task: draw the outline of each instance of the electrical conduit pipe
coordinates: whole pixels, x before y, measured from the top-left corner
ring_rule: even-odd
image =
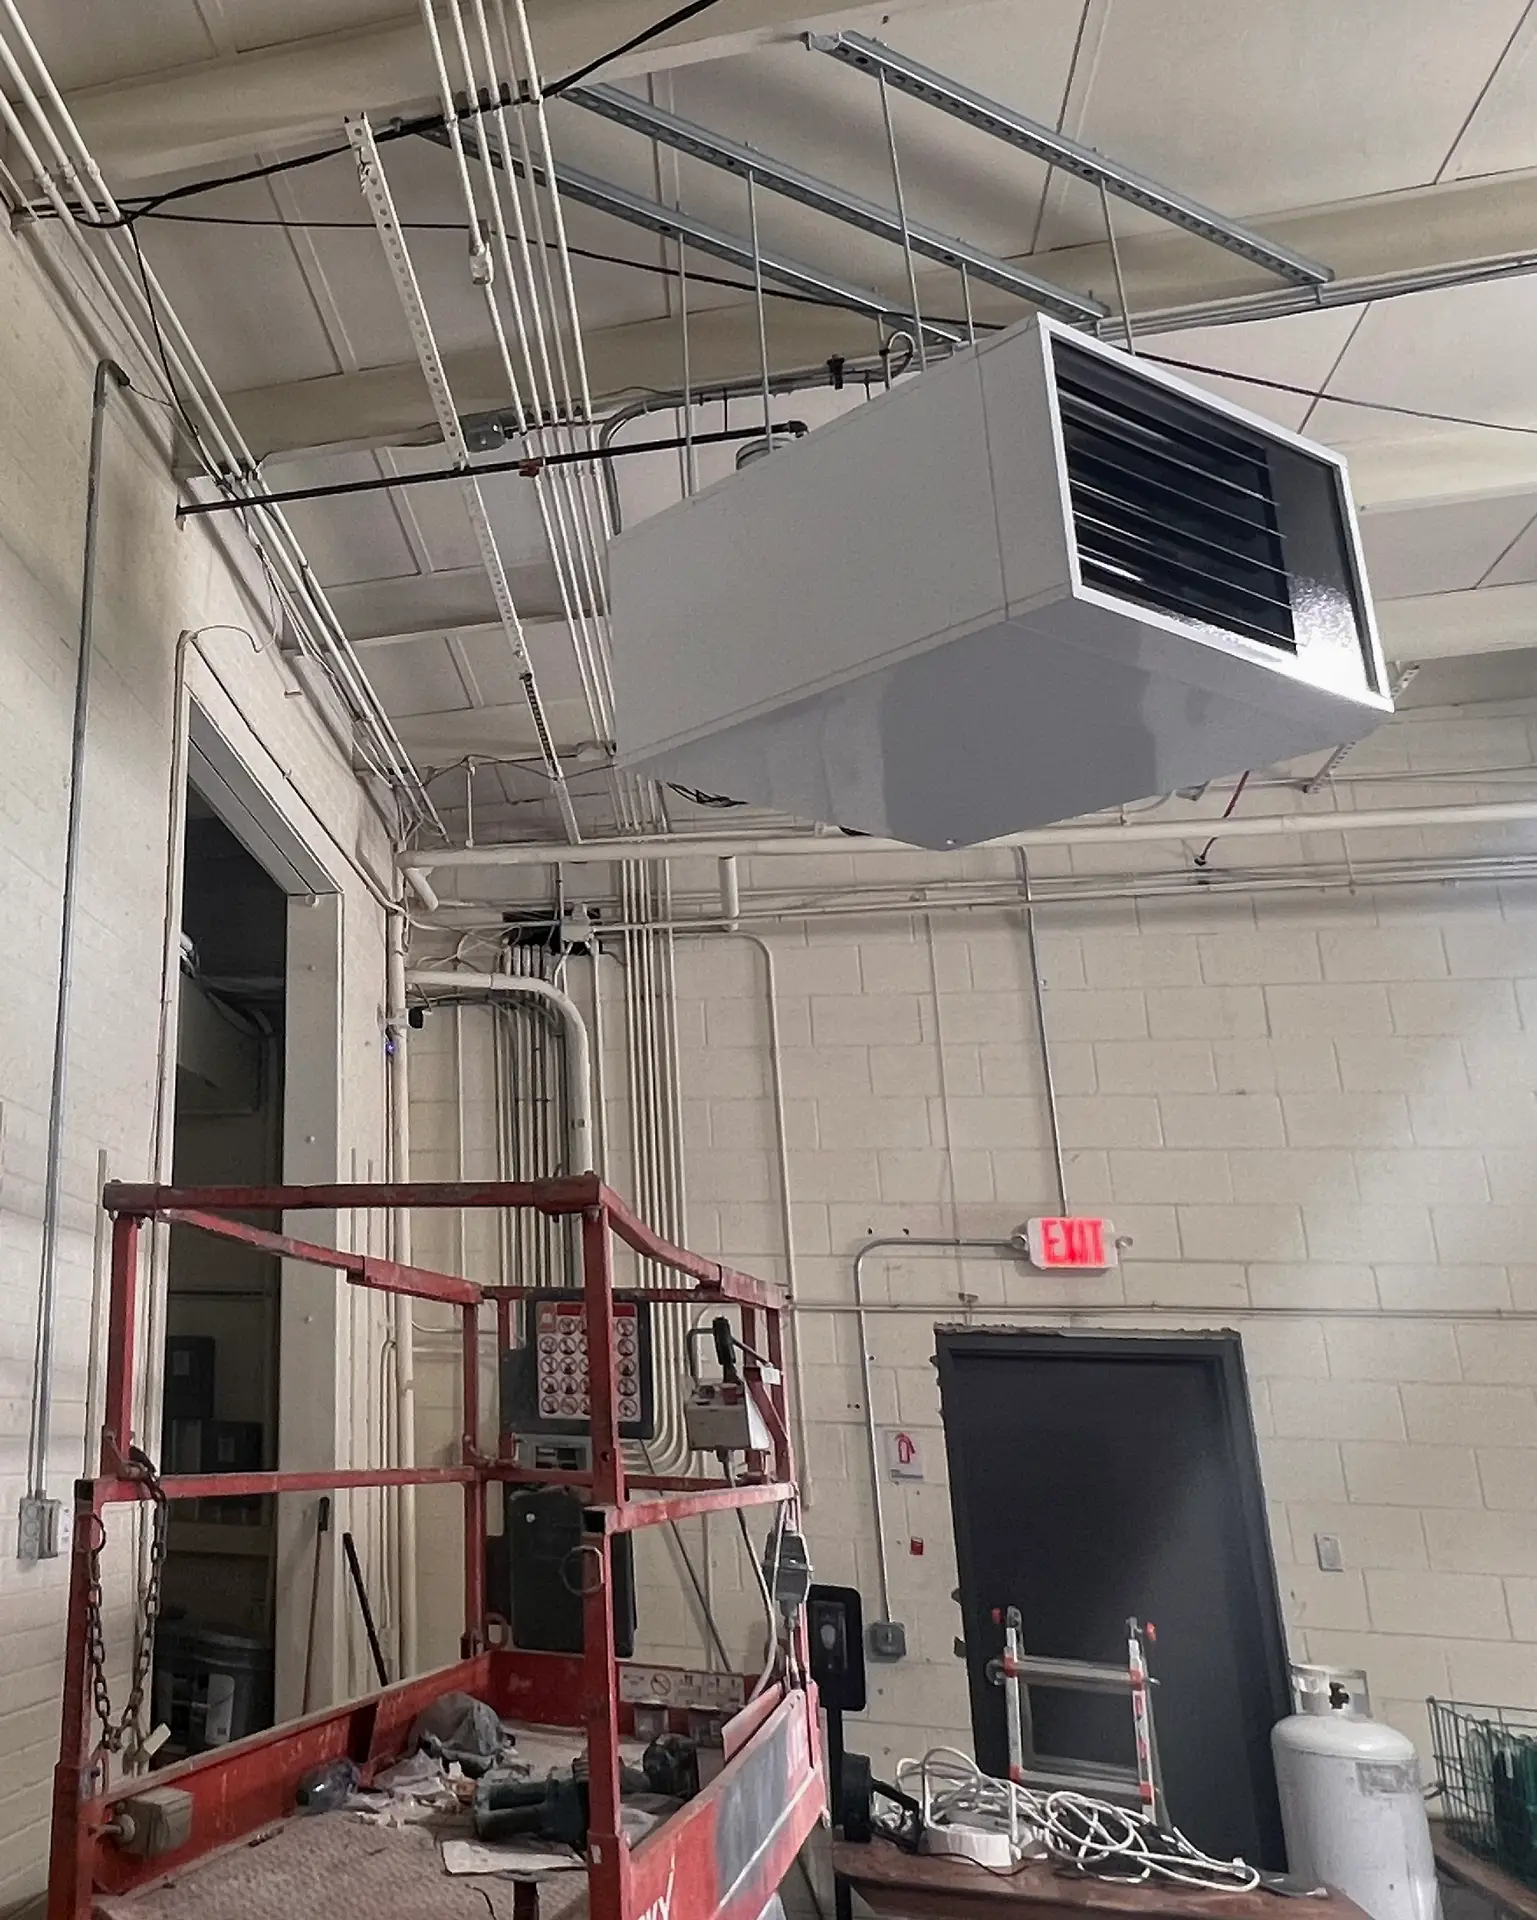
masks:
[[[406,917],[403,905],[388,913],[386,940],[390,1176],[397,1184],[410,1181],[409,1075],[406,1039]],[[416,1673],[419,1636],[419,1617],[417,1587],[415,1486],[403,1485],[396,1490],[395,1569],[398,1603],[399,1680]],[[395,1352],[396,1464],[403,1468],[416,1465],[414,1338],[410,1296],[398,1293],[391,1296],[392,1335]],[[401,1208],[395,1214],[394,1256],[407,1265],[412,1259],[411,1209]]]
[[[591,1050],[587,1026],[577,1005],[562,989],[539,977],[452,969],[430,970],[415,969],[403,974],[403,987],[432,998],[512,995],[540,999],[553,1007],[562,1020],[566,1037],[566,1074],[569,1121],[569,1172],[576,1173],[594,1170]]]
[[[93,384],[87,476],[80,618],[68,786],[67,818],[61,890],[59,954],[46,1151],[28,1473],[29,1496],[45,1498],[52,1409],[53,1365],[71,1001],[82,806],[93,644],[104,418],[110,391],[128,387],[128,376],[111,358],[98,361]]]
[[[1197,819],[1188,816],[1105,825],[1063,825],[1031,830],[976,844],[966,851],[1133,844],[1233,838],[1289,837],[1398,829],[1479,827],[1537,822],[1537,799],[1352,811],[1313,811]],[[624,860],[836,855],[923,852],[909,843],[873,836],[815,833],[770,836],[682,835],[664,838],[588,840],[572,846],[547,842],[518,842],[410,853],[401,857],[402,870],[416,875],[448,868],[588,864]]]

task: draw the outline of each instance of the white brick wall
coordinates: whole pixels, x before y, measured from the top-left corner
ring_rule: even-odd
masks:
[[[1424,1697],[1432,1689],[1537,1706],[1537,1323],[1486,1316],[1537,1310],[1537,917],[1528,892],[1480,887],[1196,900],[1043,910],[1037,930],[1072,1205],[1108,1213],[1133,1242],[1119,1275],[1054,1281],[1012,1263],[918,1253],[868,1262],[874,1407],[926,1431],[930,1482],[887,1492],[894,1609],[909,1627],[910,1659],[877,1672],[865,1742],[879,1758],[968,1733],[964,1683],[951,1650],[954,1570],[928,1315],[882,1313],[885,1302],[954,1300],[962,1289],[1018,1323],[1060,1323],[1048,1308],[1117,1306],[1120,1327],[1237,1326],[1245,1340],[1283,1604],[1296,1656],[1367,1666],[1383,1712],[1425,1743]],[[849,1303],[851,1251],[872,1233],[998,1235],[1055,1204],[1038,1040],[1018,920],[983,914],[935,916],[933,970],[922,924],[896,916],[775,931],[799,1284],[805,1302]],[[678,968],[691,1242],[776,1275],[783,1270],[759,972],[740,941],[680,942]],[[877,1591],[861,1393],[850,1319],[808,1314],[801,1320],[810,1431],[810,1538],[821,1574]],[[1362,751],[1361,769],[1529,760],[1533,714],[1519,708],[1474,721],[1432,712],[1405,715]],[[663,1559],[643,1569],[643,1637],[661,1651],[701,1644]],[[733,1646],[757,1651],[753,1593],[729,1542],[717,1539],[718,1600]],[[1339,1536],[1347,1570],[1326,1575],[1316,1565],[1315,1534]],[[891,877],[877,857],[853,855],[840,878]],[[897,863],[915,884],[945,868],[915,855]],[[790,883],[777,866],[758,862],[747,883]],[[1385,804],[1396,792],[1362,787],[1359,804]]]
[[[343,1146],[379,1163],[382,1136],[379,1013],[382,984],[381,918],[336,843],[387,870],[388,844],[344,762],[270,645],[261,654],[221,622],[262,631],[266,592],[243,590],[209,534],[176,528],[163,448],[152,446],[126,404],[114,398],[106,432],[101,551],[76,950],[51,1490],[67,1497],[81,1461],[98,1150],[105,1150],[113,1177],[151,1178],[174,663],[178,633],[203,626],[227,696],[194,653],[188,660],[191,691],[344,888]],[[57,1755],[65,1563],[20,1567],[13,1557],[17,1503],[24,1486],[71,712],[76,657],[85,461],[93,359],[55,307],[20,236],[0,236],[0,380],[7,397],[0,429],[0,899],[0,956],[6,1003],[0,1022],[0,1912],[38,1892],[42,1883],[50,1773]],[[109,1524],[110,1636],[118,1666],[127,1643],[126,1574],[131,1536],[120,1515]]]

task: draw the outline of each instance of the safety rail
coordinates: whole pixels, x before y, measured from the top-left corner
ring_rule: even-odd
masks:
[[[612,1606],[614,1536],[707,1513],[797,1501],[784,1379],[784,1295],[778,1287],[661,1239],[593,1174],[545,1181],[186,1187],[109,1184],[102,1198],[113,1224],[100,1473],[77,1483],[59,1761],[54,1780],[48,1920],[89,1920],[96,1896],[123,1895],[291,1812],[299,1778],[321,1760],[350,1755],[367,1778],[400,1754],[417,1710],[440,1692],[463,1687],[524,1721],[586,1728],[590,1812],[587,1873],[592,1920],[644,1920],[676,1883],[689,1891],[685,1911],[755,1920],[823,1808],[815,1693],[808,1680],[803,1622],[796,1626],[785,1676],[744,1710],[723,1771],[705,1789],[634,1849],[620,1837],[620,1741],[634,1714],[622,1699]],[[108,1788],[108,1759],[128,1727],[109,1723],[101,1655],[100,1557],[107,1506],[150,1501],[162,1517],[168,1504],[186,1499],[458,1484],[464,1499],[464,1631],[459,1664],[190,1759],[151,1777],[191,1795],[193,1826],[186,1843],[148,1859],[128,1851],[113,1807],[144,1789],[143,1776]],[[159,1476],[133,1439],[136,1324],[142,1228],[152,1221],[181,1226],[344,1275],[351,1285],[439,1302],[459,1312],[462,1352],[462,1429],[457,1464]],[[319,1243],[226,1217],[226,1213],[420,1209],[515,1209],[579,1216],[588,1365],[590,1467],[554,1471],[520,1465],[505,1428],[492,1455],[479,1447],[481,1308],[494,1307],[499,1348],[512,1345],[516,1304],[548,1289],[488,1283]],[[631,1472],[623,1454],[614,1353],[614,1235],[641,1256],[693,1284],[645,1288],[649,1301],[734,1306],[741,1314],[742,1377],[766,1418],[769,1450],[748,1455],[739,1479]],[[496,1644],[484,1593],[488,1488],[499,1483],[573,1488],[584,1498],[583,1653],[559,1656]],[[147,1674],[140,1659],[130,1704],[140,1709]]]

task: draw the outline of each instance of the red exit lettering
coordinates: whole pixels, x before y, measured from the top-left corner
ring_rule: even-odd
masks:
[[[1116,1264],[1113,1235],[1107,1220],[1090,1217],[1040,1217],[1027,1221],[1027,1236],[1030,1259],[1034,1265],[1047,1269],[1077,1269],[1104,1270]]]

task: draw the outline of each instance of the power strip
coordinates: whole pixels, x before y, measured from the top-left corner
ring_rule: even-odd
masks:
[[[965,1859],[988,1869],[1008,1872],[1015,1864],[1007,1833],[998,1830],[960,1824],[944,1824],[926,1826],[923,1836],[923,1850],[932,1855],[943,1855]]]

